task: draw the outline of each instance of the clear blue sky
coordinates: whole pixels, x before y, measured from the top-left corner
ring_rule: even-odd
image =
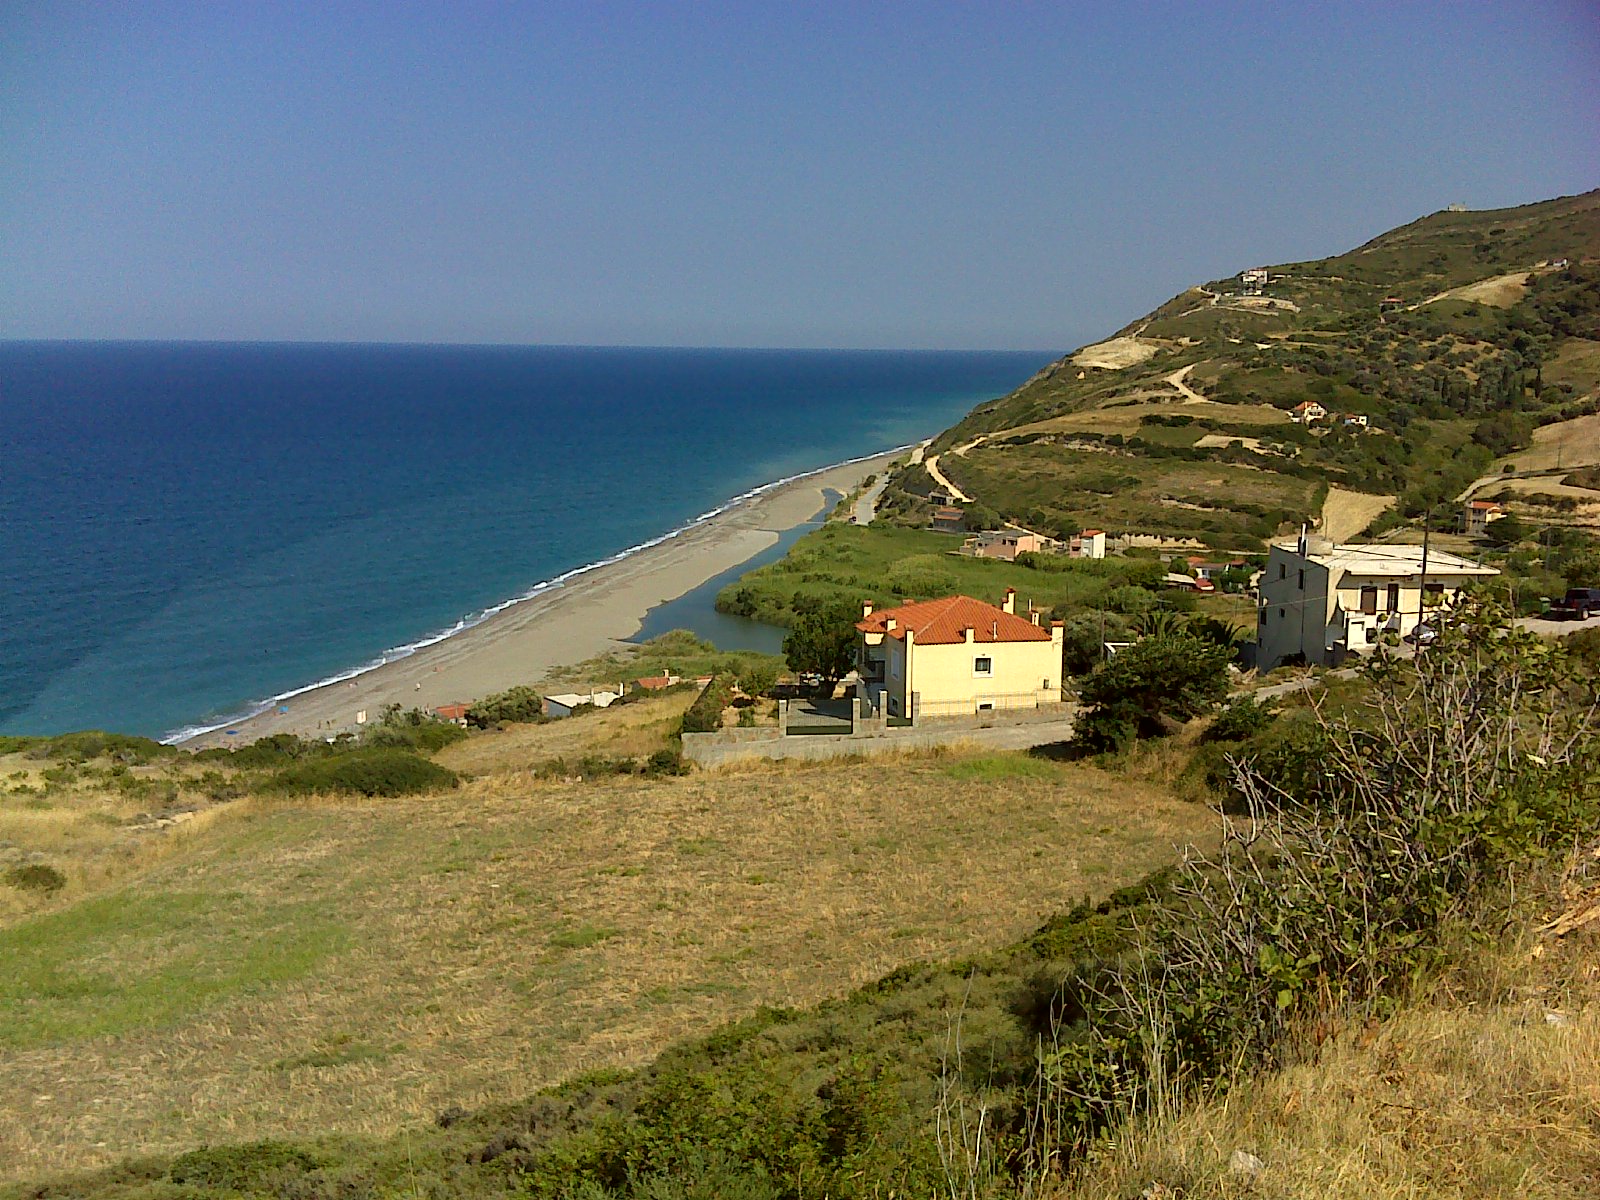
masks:
[[[1590,0],[1349,4],[559,4],[19,3],[0,3],[0,337],[285,339],[759,346],[1069,348],[1127,322],[1188,285],[1257,264],[1332,254],[1453,201],[1484,209],[1600,186],[1600,8]]]

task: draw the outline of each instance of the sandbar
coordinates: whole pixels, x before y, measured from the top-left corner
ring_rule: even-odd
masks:
[[[185,749],[234,746],[279,733],[326,737],[358,729],[359,712],[374,722],[387,703],[430,711],[440,706],[465,703],[514,686],[539,684],[550,671],[614,649],[638,632],[649,609],[674,599],[775,544],[780,534],[813,518],[824,505],[826,491],[848,494],[907,454],[900,450],[824,469],[771,488],[656,545],[582,573],[457,634],[350,679],[303,692],[261,713],[180,742]]]

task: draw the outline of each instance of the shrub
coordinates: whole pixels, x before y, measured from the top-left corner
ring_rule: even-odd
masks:
[[[61,871],[49,865],[36,863],[10,867],[3,876],[5,882],[16,889],[47,894],[52,894],[65,887],[66,877]]]
[[[535,723],[543,720],[542,697],[530,687],[518,686],[501,693],[491,695],[475,702],[469,707],[466,718],[470,725],[480,728],[486,728],[502,722]]]
[[[712,678],[682,718],[681,731],[685,733],[698,733],[713,732],[721,729],[721,715],[732,699],[734,684],[734,676],[720,672]]]
[[[296,795],[342,792],[351,792],[374,797],[394,797],[458,786],[459,778],[454,772],[405,750],[375,747],[296,764],[281,770],[265,782],[264,790]]]
[[[1221,711],[1205,733],[1203,740],[1209,742],[1238,742],[1251,738],[1265,730],[1275,718],[1275,713],[1265,705],[1258,704],[1253,696],[1246,696],[1232,702]]]
[[[276,1193],[286,1177],[314,1170],[323,1165],[306,1151],[288,1143],[268,1140],[238,1146],[204,1147],[181,1155],[173,1160],[167,1174],[173,1183],[222,1192]]]
[[[1190,635],[1181,633],[1147,638],[1122,651],[1079,685],[1080,697],[1094,709],[1080,720],[1076,742],[1091,753],[1123,749],[1133,737],[1171,732],[1171,726],[1207,711],[1226,695],[1228,651]]]

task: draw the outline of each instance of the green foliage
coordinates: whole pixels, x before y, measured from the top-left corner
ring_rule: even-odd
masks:
[[[168,1170],[168,1178],[174,1183],[217,1192],[281,1194],[282,1189],[293,1186],[295,1178],[315,1169],[320,1165],[319,1161],[303,1149],[290,1143],[268,1140],[239,1146],[207,1147],[188,1152],[174,1159]]]
[[[180,753],[176,747],[166,745],[148,738],[90,730],[68,733],[45,738],[14,738],[0,739],[0,753],[22,751],[36,759],[50,759],[73,763],[81,763],[100,758],[107,758],[126,765],[143,765],[159,759],[171,758]]]
[[[784,653],[791,669],[802,674],[815,674],[821,678],[820,694],[830,696],[838,681],[853,665],[859,638],[855,626],[861,615],[860,605],[847,599],[827,600],[806,600],[797,602],[795,619],[783,644]]]
[[[1240,742],[1254,737],[1265,731],[1276,718],[1276,714],[1265,705],[1259,704],[1253,696],[1244,696],[1233,701],[1224,707],[1206,731],[1203,740],[1210,742]]]
[[[684,733],[702,733],[715,732],[721,728],[721,717],[724,710],[732,702],[735,680],[730,674],[716,674],[709,682],[683,716],[680,729]]]
[[[1066,618],[1063,623],[1063,667],[1066,674],[1072,676],[1086,675],[1100,665],[1104,658],[1104,643],[1131,640],[1131,627],[1128,621],[1120,615],[1102,612],[1077,614]]]
[[[1076,742],[1091,753],[1124,749],[1135,737],[1170,732],[1172,726],[1209,710],[1226,695],[1228,652],[1187,632],[1147,638],[1123,650],[1079,685],[1080,698],[1093,708],[1080,719]]]
[[[19,890],[48,894],[53,894],[66,886],[66,877],[60,870],[46,864],[33,863],[9,867],[0,878],[8,885]]]
[[[775,662],[768,660],[751,661],[739,671],[737,679],[740,690],[750,697],[760,697],[766,695],[776,684],[779,674],[779,670]]]
[[[349,792],[371,797],[395,797],[456,787],[460,779],[454,772],[405,750],[379,747],[301,762],[280,770],[262,783],[263,791],[294,795]]]
[[[544,720],[541,696],[529,686],[516,686],[504,692],[491,695],[474,702],[468,709],[466,716],[468,723],[479,728],[487,728],[503,723],[536,723]]]

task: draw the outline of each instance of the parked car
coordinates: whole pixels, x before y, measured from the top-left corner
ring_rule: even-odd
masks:
[[[1437,639],[1438,633],[1434,627],[1426,623],[1419,623],[1413,630],[1405,635],[1402,640],[1406,643],[1420,648],[1431,644]]]
[[[1548,616],[1553,619],[1568,619],[1585,620],[1592,614],[1600,613],[1600,588],[1584,587],[1568,589],[1563,599],[1551,603]]]

